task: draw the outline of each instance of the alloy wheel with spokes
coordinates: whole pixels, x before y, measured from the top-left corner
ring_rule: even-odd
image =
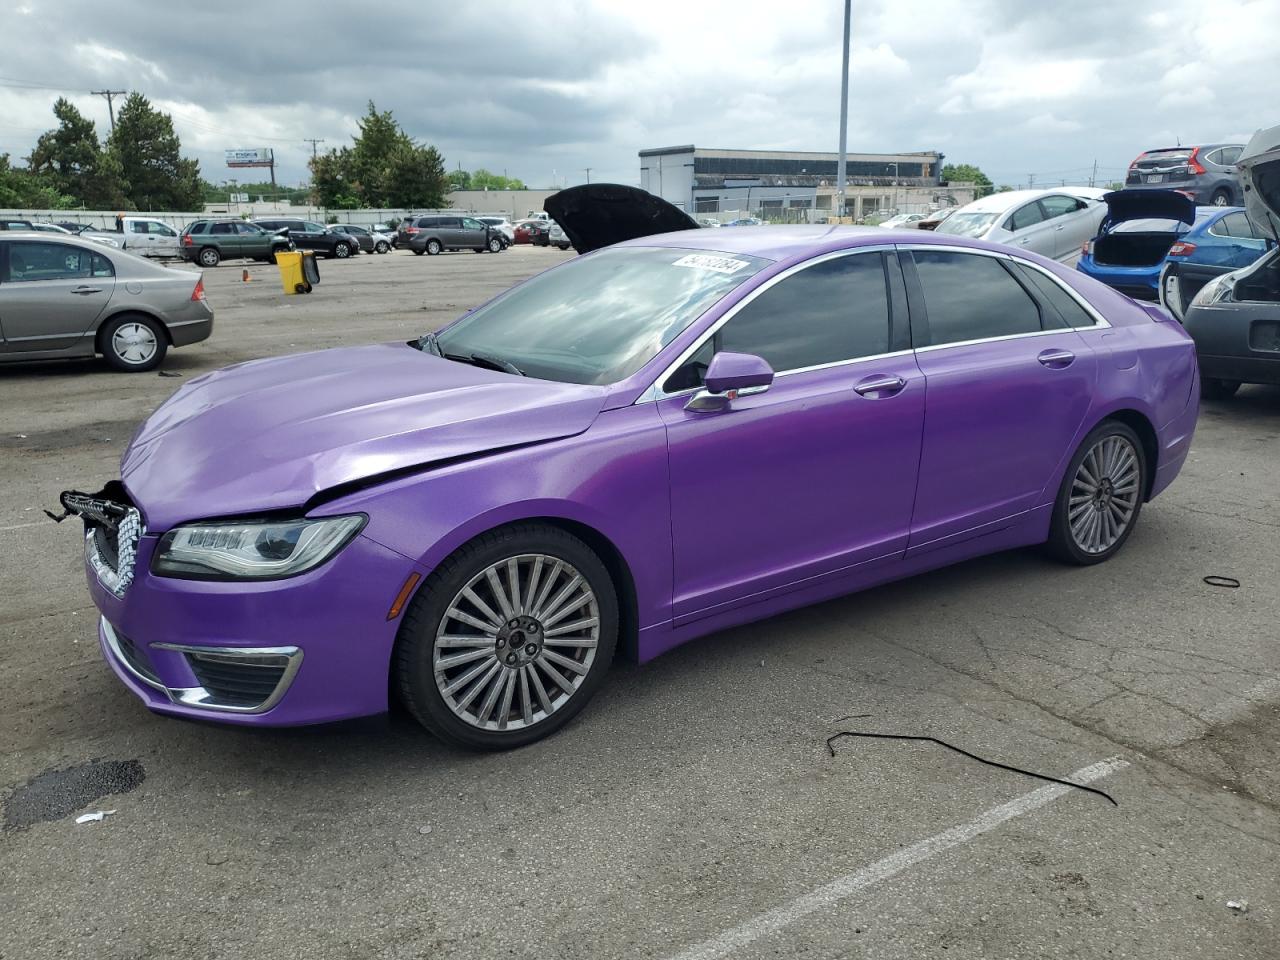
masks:
[[[1146,458],[1141,442],[1130,426],[1116,421],[1106,421],[1089,434],[1072,460],[1056,503],[1049,544],[1060,557],[1074,563],[1089,564],[1105,560],[1119,549],[1135,525],[1146,489]]]
[[[466,746],[493,749],[529,743],[558,728],[580,709],[602,681],[616,642],[618,605],[610,575],[595,553],[584,543],[559,528],[528,524],[485,535],[460,550],[429,577],[405,616],[398,641],[398,674],[404,699],[421,722],[446,739]]]
[[[1139,495],[1139,467],[1137,450],[1127,438],[1113,435],[1105,437],[1093,445],[1078,467],[1073,481],[1069,512],[1072,535],[1077,545],[1088,554],[1102,554],[1115,545],[1127,529],[1134,515]]]

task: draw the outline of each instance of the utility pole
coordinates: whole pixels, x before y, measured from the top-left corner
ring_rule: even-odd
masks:
[[[586,183],[590,185],[590,174],[592,168],[586,166],[585,170],[586,174]]]
[[[303,142],[308,142],[312,144],[313,152],[313,161],[317,156],[317,145],[320,143],[327,142],[322,138],[303,138]]]
[[[1093,164],[1092,173],[1090,178],[1089,185],[1091,188],[1096,186],[1097,170],[1097,161],[1095,157]]]
[[[851,9],[851,0],[844,0],[843,45],[839,131],[839,150],[837,170],[837,189],[836,196],[838,207],[836,214],[842,218],[845,214],[846,167],[847,137],[848,85],[850,50]]]
[[[1028,189],[1034,189],[1035,177],[1035,173],[1029,173]]]
[[[114,133],[114,119],[113,96],[123,96],[128,92],[123,90],[108,90],[90,91],[91,95],[97,95],[104,96],[108,103],[112,135]]]

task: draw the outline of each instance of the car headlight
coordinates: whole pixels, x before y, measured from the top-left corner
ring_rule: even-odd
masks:
[[[248,580],[280,579],[303,573],[325,562],[350,542],[366,521],[364,514],[328,518],[204,523],[176,527],[161,538],[152,562],[152,572],[160,576],[194,579]]]
[[[1191,302],[1190,306],[1197,307],[1215,304],[1227,298],[1231,292],[1234,278],[1233,274],[1228,273],[1216,277],[1205,284],[1196,294]]]

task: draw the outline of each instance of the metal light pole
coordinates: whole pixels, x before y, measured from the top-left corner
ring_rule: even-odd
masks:
[[[847,132],[848,88],[850,51],[851,0],[845,0],[844,7],[842,75],[839,129],[839,151],[837,171],[837,186],[838,216],[843,217],[845,212]]]

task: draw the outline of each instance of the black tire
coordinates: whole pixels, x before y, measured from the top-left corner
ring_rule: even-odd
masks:
[[[220,252],[214,247],[204,247],[199,252],[197,258],[199,265],[209,268],[213,268],[219,265],[221,258]]]
[[[380,255],[389,253],[390,249],[390,245],[385,241],[378,241],[375,245],[374,252]]]
[[[1234,396],[1241,386],[1241,381],[1236,381],[1208,378],[1203,378],[1201,382],[1201,397],[1210,400],[1225,400]]]
[[[488,241],[487,246],[488,252],[495,254],[501,252],[503,245],[502,241],[497,238],[492,238]]]
[[[1049,538],[1046,544],[1049,553],[1060,561],[1075,565],[1091,565],[1103,562],[1119,552],[1137,524],[1148,487],[1149,467],[1145,450],[1136,432],[1126,424],[1117,420],[1105,420],[1097,426],[1084,438],[1068,466],[1054,504]],[[1138,474],[1136,480],[1137,493],[1130,518],[1114,543],[1101,552],[1088,552],[1079,545],[1072,533],[1069,517],[1070,501],[1075,479],[1083,461],[1096,444],[1109,437],[1121,437],[1129,443],[1136,455]]]
[[[98,346],[108,364],[117,371],[137,373],[150,371],[159,366],[167,353],[168,343],[167,335],[162,325],[152,318],[141,314],[123,314],[113,318],[101,329],[98,339]],[[144,359],[133,361],[123,352],[116,333],[132,325],[146,329],[154,340],[151,354]]]
[[[417,256],[422,256],[426,252],[422,249],[414,247],[415,248],[411,248],[413,254]]]
[[[340,242],[334,245],[332,256],[338,259],[345,259],[350,257],[351,253],[351,247],[346,243]]]
[[[427,240],[425,247],[426,253],[433,256],[438,255],[442,252],[443,248],[441,242],[434,238]]]
[[[605,565],[590,547],[572,534],[553,526],[531,522],[516,524],[481,535],[458,549],[438,566],[418,590],[405,613],[397,635],[393,665],[395,685],[407,709],[425,728],[449,744],[475,750],[503,750],[522,746],[548,736],[568,723],[586,704],[603,683],[616,646],[618,629],[618,607],[615,587]],[[528,726],[512,730],[485,730],[458,718],[436,684],[433,661],[436,634],[454,598],[481,571],[508,558],[537,553],[565,561],[580,573],[595,595],[600,630],[593,660],[577,690],[547,715]]]
[[[1234,198],[1232,191],[1228,188],[1220,187],[1213,192],[1210,198],[1210,204],[1216,206],[1228,206],[1233,204]]]

